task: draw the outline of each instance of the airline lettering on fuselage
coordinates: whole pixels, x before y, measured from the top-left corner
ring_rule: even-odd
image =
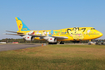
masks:
[[[66,32],[62,32],[61,34],[66,34]]]

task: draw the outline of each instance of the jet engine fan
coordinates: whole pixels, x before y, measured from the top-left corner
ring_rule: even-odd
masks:
[[[56,43],[57,41],[57,39],[52,37],[49,37],[47,41],[50,43]]]
[[[27,41],[31,41],[34,40],[34,37],[28,35],[24,35],[26,36],[23,36],[23,39]]]

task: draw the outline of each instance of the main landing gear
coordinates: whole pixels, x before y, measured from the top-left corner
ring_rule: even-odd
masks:
[[[48,44],[57,44],[57,42],[54,43],[48,42]],[[64,41],[62,41],[58,44],[64,44]]]
[[[81,41],[71,41],[74,43],[79,43]]]
[[[64,44],[63,40],[62,42],[61,40],[60,44]]]
[[[57,44],[57,42],[53,43],[49,42],[48,44]]]

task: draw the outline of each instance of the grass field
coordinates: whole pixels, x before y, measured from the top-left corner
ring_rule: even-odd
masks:
[[[105,46],[103,45],[49,45],[45,46],[38,47],[23,49],[19,50],[7,51],[0,52],[0,70],[105,70]]]

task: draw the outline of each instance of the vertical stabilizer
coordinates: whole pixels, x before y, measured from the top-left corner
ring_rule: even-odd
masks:
[[[30,31],[30,30],[23,22],[19,17],[15,17],[17,25],[19,31]]]

